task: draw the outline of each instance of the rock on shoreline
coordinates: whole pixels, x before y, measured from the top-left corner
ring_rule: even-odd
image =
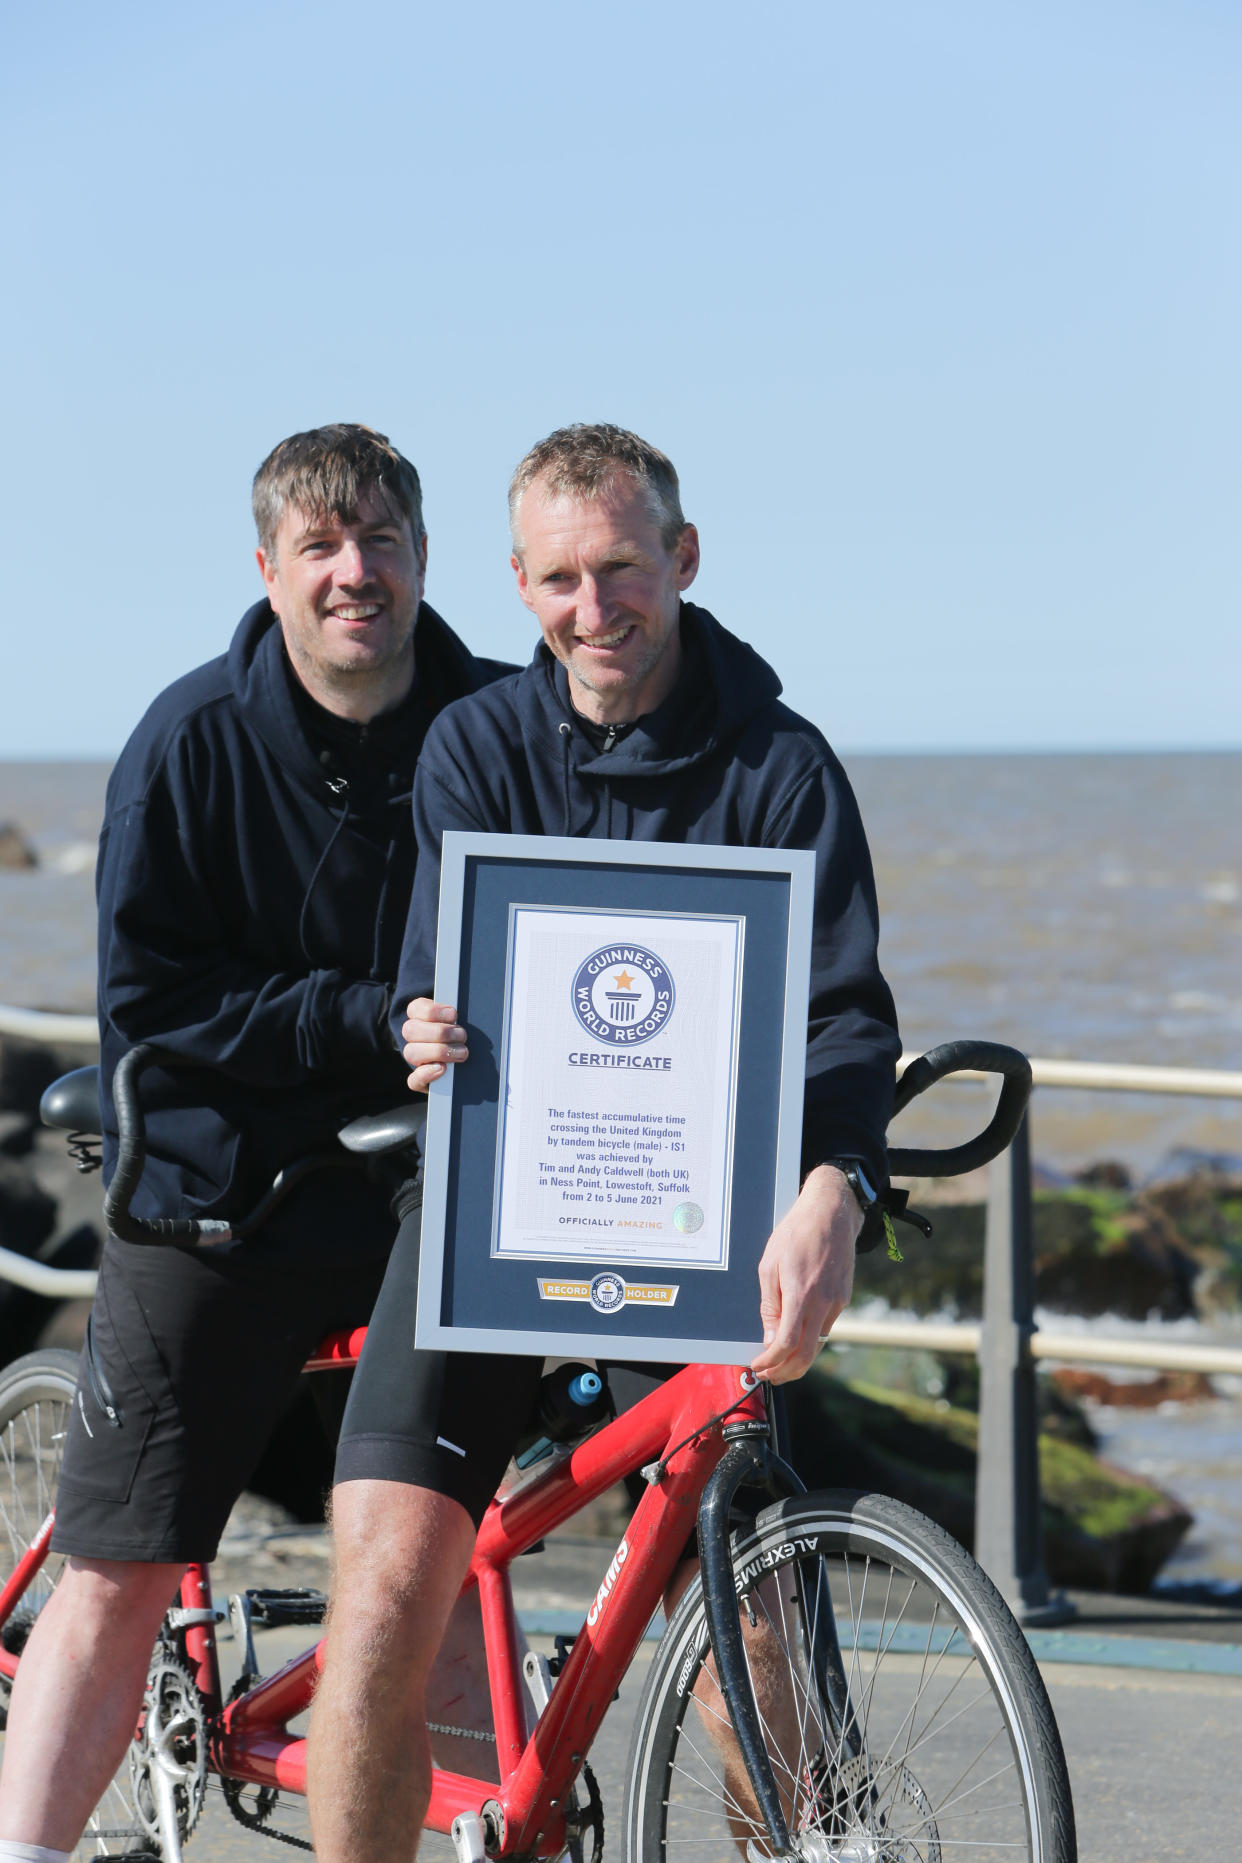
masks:
[[[1033,1207],[1036,1303],[1052,1311],[1089,1317],[1113,1314],[1127,1319],[1209,1317],[1242,1310],[1242,1175],[1207,1164],[1186,1175],[1133,1190],[1097,1166],[1067,1188],[1034,1190]],[[929,1196],[919,1184],[912,1190],[911,1204],[928,1209],[935,1235],[926,1241],[904,1226],[900,1232],[903,1263],[891,1263],[880,1250],[859,1258],[854,1298],[877,1296],[911,1311],[977,1318],[982,1310],[984,1207],[982,1199],[951,1201],[952,1185],[939,1183]]]
[[[821,1363],[788,1392],[793,1462],[808,1485],[876,1488],[900,1498],[936,1520],[968,1548],[973,1548],[978,1419],[974,1413],[948,1404],[840,1379]],[[1096,1458],[1083,1446],[1043,1432],[1038,1443],[1047,1575],[1055,1585],[1140,1595],[1146,1591],[1193,1521],[1187,1510],[1155,1487]]]

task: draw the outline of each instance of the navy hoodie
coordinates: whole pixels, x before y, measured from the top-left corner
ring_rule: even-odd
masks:
[[[397,1038],[408,1000],[433,994],[440,837],[446,829],[813,850],[817,857],[802,1168],[839,1155],[863,1160],[880,1183],[887,1180],[884,1144],[900,1047],[893,1003],[877,962],[877,910],[869,855],[856,803],[842,768],[819,731],[780,702],[781,682],[762,658],[700,607],[682,604],[683,669],[673,693],[607,749],[597,749],[571,705],[567,672],[541,642],[528,668],[447,709],[428,733],[415,784],[414,811],[419,860],[391,1018]]]
[[[505,669],[475,659],[433,610],[423,604],[415,621],[415,685],[404,705],[362,727],[331,717],[305,694],[286,660],[279,623],[265,600],[243,616],[228,653],[178,680],[157,698],[133,734],[110,776],[97,872],[102,1098],[107,1176],[116,1161],[111,1076],[126,1048],[147,1040],[203,1065],[143,1075],[149,1156],[133,1212],[144,1217],[210,1213],[237,1219],[249,1211],[282,1166],[333,1140],[340,1122],[360,1111],[400,1101],[407,1090],[386,1024],[416,856],[409,814],[414,766],[435,712]]]

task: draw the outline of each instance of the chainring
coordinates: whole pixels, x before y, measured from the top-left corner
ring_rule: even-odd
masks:
[[[187,1663],[158,1644],[147,1677],[140,1728],[129,1750],[129,1767],[135,1805],[141,1824],[156,1851],[161,1851],[158,1778],[162,1775],[171,1785],[179,1837],[183,1843],[196,1826],[204,1802],[207,1768],[207,1705]]]
[[[604,1840],[604,1816],[602,1798],[593,1772],[589,1764],[583,1763],[580,1784],[586,1788],[587,1802],[585,1809],[579,1804],[575,1823],[575,1830],[564,1854],[573,1863],[602,1863]],[[589,1833],[593,1841],[589,1855],[585,1848],[585,1841]]]

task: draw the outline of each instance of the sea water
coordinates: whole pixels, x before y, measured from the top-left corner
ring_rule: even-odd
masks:
[[[881,911],[883,965],[895,991],[907,1052],[964,1034],[1007,1041],[1037,1056],[1241,1070],[1242,1047],[1242,753],[1110,755],[845,757],[872,843]],[[94,999],[93,861],[107,772],[105,763],[0,763],[0,819],[21,828],[40,859],[34,871],[0,872],[0,1002],[59,1010],[90,1010]],[[1242,1580],[1242,1393],[1222,1382],[1214,1404],[1096,1413],[1106,1455],[1171,1489],[1197,1512],[1195,1532],[1168,1569],[1173,1577]],[[1054,1175],[1103,1158],[1119,1159],[1139,1176],[1164,1174],[1204,1154],[1242,1162],[1242,1107],[1238,1102],[1044,1090],[1031,1109],[1035,1156]],[[978,1127],[988,1115],[986,1089],[946,1086],[903,1116],[894,1133],[900,1143],[945,1143]]]

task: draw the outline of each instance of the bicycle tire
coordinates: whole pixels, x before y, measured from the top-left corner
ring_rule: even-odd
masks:
[[[61,1348],[48,1348],[17,1359],[0,1373],[0,1587],[6,1584],[54,1504],[66,1424],[77,1381],[77,1355]],[[73,1857],[81,1863],[103,1856],[151,1852],[152,1846],[136,1807],[127,1757],[91,1816]],[[19,1655],[38,1616],[50,1598],[64,1564],[62,1556],[50,1553],[0,1629],[0,1641],[10,1653]],[[7,1715],[8,1685],[6,1680],[0,1709],[0,1727]]]
[[[909,1507],[883,1495],[831,1490],[777,1503],[733,1538],[733,1566],[752,1676],[766,1674],[758,1689],[765,1737],[797,1857],[809,1863],[954,1863],[1023,1858],[1030,1863],[1075,1863],[1073,1803],[1060,1737],[1038,1669],[1019,1627],[990,1580],[952,1537]],[[732,1863],[739,1853],[764,1860],[773,1854],[737,1755],[721,1757],[727,1714],[710,1657],[700,1580],[695,1579],[672,1616],[649,1673],[632,1738],[623,1822],[628,1863]],[[811,1681],[810,1649],[823,1651],[828,1618],[835,1620],[848,1705],[834,1714],[824,1689]]]

